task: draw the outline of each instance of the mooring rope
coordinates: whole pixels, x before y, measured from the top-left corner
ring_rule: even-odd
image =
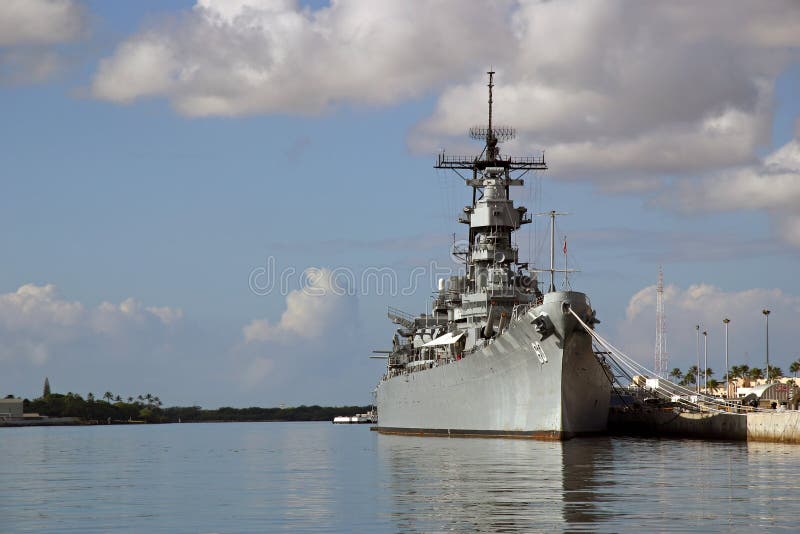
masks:
[[[601,336],[587,324],[570,308],[570,312],[587,333],[592,337],[596,344],[604,348],[616,365],[621,369],[630,371],[632,375],[636,375],[658,379],[658,386],[649,388],[654,392],[668,399],[676,401],[680,405],[699,411],[706,411],[716,413],[738,413],[739,408],[744,408],[748,412],[772,412],[772,410],[752,407],[743,407],[739,404],[716,398],[710,395],[698,392],[660,377],[652,371],[625,354]],[[662,386],[663,382],[667,387]]]

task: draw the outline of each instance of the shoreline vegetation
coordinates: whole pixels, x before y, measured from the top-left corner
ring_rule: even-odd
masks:
[[[332,421],[334,417],[342,415],[351,415],[368,411],[372,406],[335,406],[303,405],[295,407],[251,407],[243,408],[223,407],[216,409],[204,409],[199,406],[185,406],[163,407],[159,397],[148,394],[125,398],[106,392],[100,399],[90,392],[85,398],[78,394],[71,392],[64,394],[46,392],[44,396],[31,400],[23,399],[23,410],[27,420],[34,414],[51,419],[72,418],[78,419],[77,424],[124,424],[149,423],[236,422],[320,421]],[[48,419],[40,419],[44,423]]]

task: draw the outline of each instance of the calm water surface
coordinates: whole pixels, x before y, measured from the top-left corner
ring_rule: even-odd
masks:
[[[261,532],[296,531],[374,532],[661,531],[731,531],[796,529],[800,511],[798,458],[800,446],[669,440],[590,438],[560,443],[491,439],[421,438],[376,435],[364,425],[340,426],[327,423],[234,423],[96,427],[0,428],[0,532]]]

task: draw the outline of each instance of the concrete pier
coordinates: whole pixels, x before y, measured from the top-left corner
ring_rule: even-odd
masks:
[[[767,413],[762,412],[742,414],[728,413],[695,413],[685,412],[677,413],[671,410],[644,409],[628,411],[611,411],[609,418],[609,432],[616,435],[642,435],[658,437],[684,437],[688,438],[791,443],[800,443],[800,411],[790,411]]]
[[[747,441],[756,441],[790,443],[800,443],[800,412],[796,411],[785,411],[787,412],[763,413],[757,413],[747,414]]]

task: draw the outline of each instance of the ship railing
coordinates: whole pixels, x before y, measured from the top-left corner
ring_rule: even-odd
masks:
[[[413,315],[396,308],[389,306],[387,314],[389,319],[394,323],[399,324],[408,328],[415,328],[415,318]]]

